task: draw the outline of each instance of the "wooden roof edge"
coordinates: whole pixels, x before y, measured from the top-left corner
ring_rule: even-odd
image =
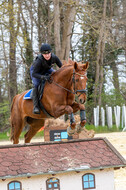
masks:
[[[21,147],[36,146],[45,145],[60,144],[70,143],[79,142],[91,141],[104,140],[104,137],[94,137],[96,138],[92,138],[78,139],[74,139],[63,141],[53,141],[39,142],[30,143],[16,144],[1,145],[0,144],[0,149],[11,148]]]

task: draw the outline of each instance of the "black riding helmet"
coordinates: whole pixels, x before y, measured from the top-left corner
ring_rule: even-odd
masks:
[[[50,53],[51,51],[52,50],[50,45],[46,43],[45,43],[41,45],[40,50],[41,53],[44,54]]]

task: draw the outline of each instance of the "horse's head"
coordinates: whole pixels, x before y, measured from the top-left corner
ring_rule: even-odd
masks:
[[[87,61],[85,64],[81,64],[76,62],[74,62],[74,68],[75,72],[73,73],[73,77],[74,89],[79,99],[79,101],[81,104],[85,103],[86,99],[86,85],[87,79],[86,72],[88,68],[89,63]]]

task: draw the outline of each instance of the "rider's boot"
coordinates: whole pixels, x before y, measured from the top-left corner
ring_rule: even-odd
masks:
[[[38,89],[34,87],[33,90],[32,94],[34,107],[33,112],[35,114],[40,114],[40,109],[38,103]]]

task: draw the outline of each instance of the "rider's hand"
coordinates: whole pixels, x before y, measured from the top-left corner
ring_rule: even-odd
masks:
[[[45,75],[46,76],[42,75],[41,78],[43,80],[49,80],[50,76],[48,74],[47,76]]]

